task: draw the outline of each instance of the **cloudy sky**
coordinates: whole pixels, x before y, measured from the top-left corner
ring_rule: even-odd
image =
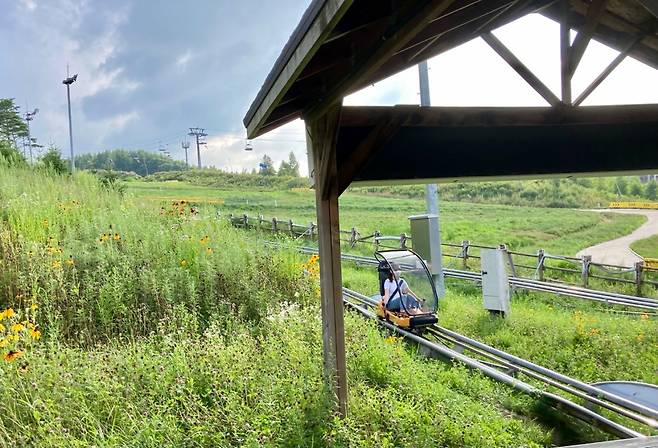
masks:
[[[22,109],[38,107],[40,112],[32,123],[33,134],[41,144],[54,143],[68,153],[68,142],[65,87],[61,84],[69,63],[71,72],[80,74],[71,91],[76,152],[93,152],[114,148],[157,150],[166,147],[175,158],[184,159],[180,143],[189,127],[205,127],[209,135],[207,148],[202,149],[202,163],[232,170],[253,169],[265,152],[278,162],[293,150],[301,162],[306,162],[302,122],[296,122],[254,140],[252,153],[244,152],[245,140],[241,119],[310,0],[177,1],[131,0],[0,0],[0,97],[14,97]],[[544,100],[520,79],[483,41],[477,39],[429,61],[432,105],[545,105]],[[496,35],[513,50],[554,92],[559,92],[558,24],[533,14],[496,31]],[[658,72],[629,58],[583,104],[658,103]],[[347,98],[345,104],[419,104],[417,70],[411,69]],[[588,49],[574,80],[574,94],[578,94],[617,53],[595,42]]]

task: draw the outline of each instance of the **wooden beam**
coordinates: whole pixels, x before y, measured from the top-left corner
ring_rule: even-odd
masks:
[[[307,123],[307,129],[313,149],[315,186],[316,192],[316,209],[318,229],[322,322],[324,365],[325,376],[336,396],[340,415],[345,417],[347,413],[347,381],[344,332],[344,313],[340,256],[340,237],[336,153],[336,141],[341,105],[336,105],[328,110],[326,114]]]
[[[504,60],[538,93],[552,106],[560,105],[560,101],[554,93],[537,77],[497,38],[490,32],[484,32],[481,36],[484,41]]]
[[[573,76],[592,37],[598,23],[601,17],[606,10],[606,6],[609,0],[592,0],[588,8],[584,24],[578,32],[574,41],[570,48],[569,55],[569,72],[570,76]]]
[[[319,102],[309,108],[303,115],[313,118],[320,116],[330,107],[352,92],[355,88],[363,83],[370,75],[378,70],[393,55],[404,46],[425,27],[431,20],[439,15],[449,7],[456,0],[433,0],[427,2],[421,7],[409,13],[407,17],[396,23],[383,35],[378,46],[369,50],[366,56],[357,63],[353,70],[349,72],[322,97]]]
[[[638,0],[641,5],[645,7],[655,18],[658,18],[658,0]]]
[[[269,115],[283,97],[295,80],[317,51],[339,21],[352,4],[353,0],[327,0],[299,44],[293,51],[286,63],[276,75],[269,74],[276,77],[267,91],[260,92],[245,118],[244,123],[247,129],[248,138],[254,138],[263,133],[261,128]],[[269,75],[265,83],[262,89],[267,85],[269,80]]]
[[[362,168],[366,166],[371,157],[389,141],[400,128],[400,123],[395,121],[390,114],[385,114],[380,121],[350,155],[348,160],[342,163],[340,167],[338,179],[338,191],[340,195],[348,188],[354,177]]]
[[[553,126],[563,124],[588,124],[593,125],[651,123],[658,121],[658,104],[646,104],[643,105],[592,106],[573,108],[531,107],[425,107],[413,105],[397,106],[343,106],[341,113],[341,129],[353,128],[371,128],[380,124],[385,117],[405,128],[476,127],[519,126]]]
[[[632,41],[626,48],[622,50],[614,60],[610,63],[574,101],[574,106],[577,106],[581,104],[623,61],[643,39],[643,36],[639,36]]]
[[[570,34],[569,16],[570,10],[570,5],[569,0],[561,0],[561,6],[560,35],[560,49],[561,71],[561,99],[563,104],[566,105],[571,106],[572,102],[571,79],[569,64]]]

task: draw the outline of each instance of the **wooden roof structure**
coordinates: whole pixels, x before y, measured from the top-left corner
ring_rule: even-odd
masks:
[[[559,22],[563,15],[561,1],[549,0],[445,0],[441,1],[395,0],[313,0],[281,53],[244,119],[249,138],[253,138],[292,120],[303,117],[327,104],[457,46],[530,13],[538,12]],[[567,15],[568,25],[579,33],[570,56],[573,72],[589,41],[593,38],[646,64],[658,69],[658,0],[569,0]]]
[[[305,119],[310,175],[316,190],[325,373],[335,391],[341,414],[347,413],[347,381],[345,355],[338,196],[353,182],[424,182],[429,180],[490,179],[623,172],[658,172],[658,105],[587,107],[579,106],[628,55],[658,70],[658,0],[313,0],[287,43],[243,120],[249,138],[254,138],[297,118]],[[369,107],[342,107],[343,97],[479,36],[547,102],[546,108],[450,108],[419,106]],[[560,22],[560,94],[554,93],[490,31],[534,11]],[[621,52],[577,98],[572,98],[571,79],[591,39],[607,44]],[[570,39],[570,29],[579,31],[573,43]]]

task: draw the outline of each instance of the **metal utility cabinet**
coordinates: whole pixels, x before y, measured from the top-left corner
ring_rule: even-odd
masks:
[[[484,303],[484,308],[496,314],[508,315],[510,310],[510,301],[509,280],[506,266],[504,250],[498,249],[482,249],[480,254],[481,258],[483,299]]]

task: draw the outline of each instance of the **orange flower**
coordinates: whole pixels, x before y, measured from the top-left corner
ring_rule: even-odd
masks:
[[[11,350],[6,354],[5,354],[3,359],[7,362],[11,362],[20,357],[25,353],[22,351],[17,351]]]

